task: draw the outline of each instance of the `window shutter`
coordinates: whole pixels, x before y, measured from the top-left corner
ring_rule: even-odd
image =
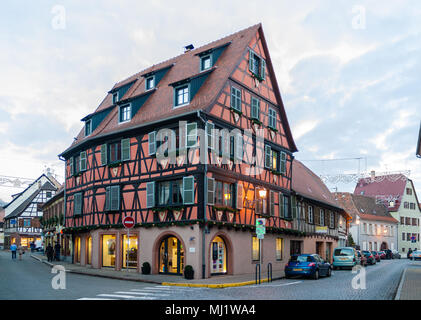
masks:
[[[110,211],[110,201],[111,191],[111,187],[106,187],[106,193],[105,206],[105,210],[103,211]]]
[[[291,196],[291,200],[292,214],[293,219],[296,219],[297,217],[297,207],[296,198],[295,196]]]
[[[82,214],[82,195],[81,193],[77,193],[75,194],[74,195],[74,215],[78,215]]]
[[[214,147],[214,131],[215,127],[213,123],[207,122],[206,126],[208,142],[208,148],[212,149],[213,151]]]
[[[87,165],[86,152],[84,151],[80,153],[80,171],[85,171],[87,167]]]
[[[286,154],[285,152],[281,152],[281,173],[285,174],[286,172]]]
[[[252,97],[251,102],[251,117],[254,119],[258,119],[258,100],[256,98]]]
[[[213,178],[209,178],[208,176],[207,181],[207,204],[210,205],[214,205],[215,201],[215,179]]]
[[[243,185],[238,183],[236,185],[236,208],[239,209],[243,209],[243,194],[244,192]]]
[[[266,78],[266,63],[264,59],[262,57],[261,62],[261,78],[265,80]]]
[[[282,193],[279,193],[279,215],[282,219],[284,216],[284,197]]]
[[[155,182],[149,182],[146,184],[147,202],[147,208],[153,208],[155,205]]]
[[[103,166],[107,164],[107,144],[103,144],[102,146],[101,144],[101,165]]]
[[[253,63],[254,65],[253,58],[253,53],[251,49],[249,49],[249,71],[253,72]]]
[[[116,211],[120,209],[120,186],[112,186],[110,192],[111,190],[111,195],[110,200],[111,198],[110,205],[110,209],[114,211]]]
[[[240,161],[243,159],[243,138],[241,134],[237,134],[235,137],[235,158]]]
[[[270,191],[270,195],[269,210],[269,214],[272,216],[274,216],[275,210],[275,200],[274,202],[275,197],[275,193],[274,191]]]
[[[271,168],[271,159],[272,161],[271,154],[271,147],[269,145],[265,145],[265,167],[269,169]]]
[[[156,132],[154,131],[148,134],[149,151],[149,155],[154,155],[156,152]]]
[[[183,203],[186,204],[194,204],[194,177],[192,176],[188,176],[190,177],[183,177]]]
[[[69,160],[70,175],[73,176],[74,174],[74,159],[72,156]]]
[[[197,123],[188,123],[186,133],[187,133],[186,138],[186,147],[194,147],[197,141]]]
[[[121,142],[121,151],[122,149],[121,153],[122,161],[125,161],[130,160],[130,138],[126,138],[128,139],[122,139]]]

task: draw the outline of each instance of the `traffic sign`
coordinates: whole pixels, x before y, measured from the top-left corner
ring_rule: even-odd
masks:
[[[416,238],[417,237],[413,236],[411,238],[411,243],[416,243]]]
[[[266,219],[264,218],[257,218],[256,221],[256,233],[259,239],[263,239],[266,232],[265,223],[266,225]]]
[[[124,217],[122,222],[124,226],[124,227],[129,229],[134,227],[135,223],[134,218],[127,216],[125,218]]]

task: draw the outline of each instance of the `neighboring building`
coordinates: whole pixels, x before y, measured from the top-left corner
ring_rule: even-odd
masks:
[[[295,246],[291,248],[291,253],[316,253],[326,260],[332,261],[332,254],[334,249],[339,246],[345,246],[348,232],[348,228],[350,217],[337,203],[333,195],[317,175],[299,161],[293,159],[292,182],[292,188],[294,196],[292,197],[293,215],[294,219],[293,224],[293,228],[306,233],[306,237]]]
[[[5,211],[3,207],[0,207],[0,250],[3,250],[4,248],[4,219]]]
[[[352,220],[350,228],[350,232],[355,243],[361,250],[368,250],[373,251],[389,249],[393,250],[397,249],[398,227],[398,221],[392,217],[385,205],[377,203],[375,199],[371,197],[346,193],[338,192],[334,194],[337,201],[343,208],[346,212],[352,216]]]
[[[289,198],[291,194],[291,163],[296,149],[289,126],[261,25],[259,24],[194,50],[189,46],[184,54],[153,66],[115,85],[107,95],[96,111],[82,119],[86,125],[71,146],[60,155],[66,162],[66,215],[65,232],[73,236],[73,262],[98,268],[107,267],[120,270],[127,266],[139,271],[144,262],[150,263],[154,274],[160,273],[182,275],[185,265],[193,265],[196,278],[207,278],[214,275],[253,273],[259,260],[265,264],[272,262],[274,270],[281,270],[288,260],[291,242],[301,240],[304,234],[292,228]],[[266,234],[261,248],[254,230],[257,217],[267,217]],[[122,227],[122,219],[126,216],[134,217],[136,225],[130,232],[130,245],[125,231]],[[165,139],[161,137],[162,129],[172,129]],[[252,133],[243,140],[242,134],[247,132]],[[171,147],[168,153],[159,147]],[[252,160],[257,155],[259,167]],[[265,136],[260,139],[256,134],[260,132]]]
[[[65,188],[61,187],[54,196],[50,199],[42,206],[43,216],[40,221],[43,229],[44,241],[44,250],[49,243],[54,247],[56,243],[59,243],[61,247],[61,260],[72,261],[72,255],[71,236],[63,233],[64,225],[64,189]]]
[[[412,180],[401,174],[380,176],[375,176],[375,172],[372,172],[371,177],[359,180],[354,192],[355,195],[365,195],[375,198],[378,203],[383,203],[388,209],[390,213],[399,223],[397,237],[397,248],[405,257],[410,247],[412,250],[420,248],[420,225],[421,211],[418,203],[419,203]]]
[[[5,206],[4,230],[5,236],[5,248],[9,248],[12,243],[20,244],[25,247],[29,248],[30,242],[34,241],[41,240],[41,231],[40,219],[42,216],[42,204],[55,195],[56,190],[58,189],[57,182],[52,176],[48,176],[43,174],[23,191],[15,196],[12,201]]]

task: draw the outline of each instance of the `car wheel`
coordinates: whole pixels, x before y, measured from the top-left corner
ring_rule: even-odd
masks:
[[[331,268],[328,268],[327,275],[327,277],[331,277],[331,272],[332,272]]]
[[[319,278],[319,270],[316,270],[313,275],[313,279],[316,280],[320,279]]]

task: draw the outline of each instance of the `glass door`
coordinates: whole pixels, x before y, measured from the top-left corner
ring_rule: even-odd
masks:
[[[131,236],[129,237],[130,241],[128,241],[127,235],[123,235],[123,248],[122,253],[123,251],[122,260],[123,258],[122,268],[137,268],[138,264],[137,262],[138,250],[138,240],[136,235]],[[127,259],[128,256],[128,260]]]
[[[184,267],[184,250],[182,245],[180,241],[175,237],[170,237],[165,239],[161,242],[159,254],[159,273],[178,274],[182,274]]]
[[[86,246],[87,250],[87,264],[91,265],[92,263],[92,238],[90,235],[87,240]]]
[[[226,247],[224,242],[222,238],[218,237],[216,237],[213,241],[211,247],[211,263],[212,269],[211,273],[214,274],[224,274],[227,272],[226,265]]]

